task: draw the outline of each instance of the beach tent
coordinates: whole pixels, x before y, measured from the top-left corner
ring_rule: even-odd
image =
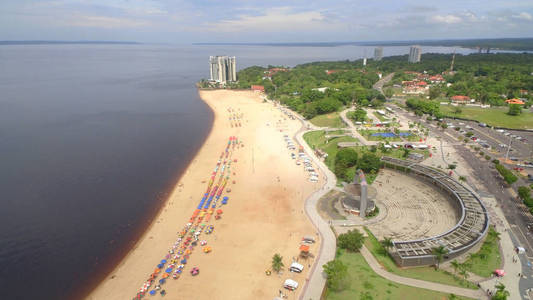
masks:
[[[516,247],[516,251],[518,254],[522,254],[525,253],[525,248],[521,247]]]
[[[164,279],[160,279],[159,282],[161,284],[163,284],[167,281]]]
[[[301,250],[299,251],[305,252],[309,252],[310,247],[307,245],[301,245],[299,249]]]

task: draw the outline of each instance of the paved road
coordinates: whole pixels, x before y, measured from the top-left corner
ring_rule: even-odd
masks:
[[[488,299],[488,298],[483,291],[457,287],[426,281],[410,278],[400,276],[386,271],[382,267],[379,263],[375,258],[365,246],[361,247],[361,253],[371,268],[379,275],[388,280],[398,283],[419,288],[423,288],[431,290],[438,291],[449,294],[452,293],[456,295],[468,297],[475,299]]]
[[[381,79],[373,85],[373,89],[375,89],[382,93],[383,93],[382,88],[384,84],[388,82],[393,78],[394,74],[395,73],[391,73]]]

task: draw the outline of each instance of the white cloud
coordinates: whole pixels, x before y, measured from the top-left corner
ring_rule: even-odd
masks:
[[[255,31],[260,32],[275,32],[305,30],[314,30],[321,31],[335,29],[339,29],[342,25],[334,20],[326,17],[323,13],[315,11],[300,12],[292,13],[288,7],[269,9],[264,15],[255,16],[251,15],[240,15],[237,19],[227,20],[223,20],[216,22],[206,24],[207,30],[219,32],[235,32],[244,31],[251,32]]]
[[[435,15],[430,18],[430,22],[434,23],[453,24],[460,23],[463,21],[460,17],[453,15],[450,14],[446,15]]]
[[[526,20],[530,21],[528,20],[533,20],[533,16],[530,14],[526,12],[521,12],[521,13],[517,15],[513,15],[512,17],[516,19]]]

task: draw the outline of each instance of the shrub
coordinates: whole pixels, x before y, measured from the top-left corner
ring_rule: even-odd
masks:
[[[468,138],[466,138],[462,141],[465,143],[468,143],[469,139],[468,141]]]
[[[508,169],[507,168],[500,164],[496,164],[495,167],[498,171],[505,181],[506,183],[511,184],[517,181],[518,178]]]
[[[492,158],[488,155],[485,155],[485,159],[488,161]]]
[[[499,164],[500,163],[498,159],[494,159],[493,158],[492,163],[497,164]]]

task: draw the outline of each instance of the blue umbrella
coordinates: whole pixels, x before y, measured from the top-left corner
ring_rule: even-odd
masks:
[[[188,260],[185,259],[181,260],[181,262],[182,264],[186,264],[188,262],[186,261]]]
[[[168,261],[166,259],[162,259],[161,262],[163,264],[164,264]]]
[[[226,196],[222,199],[225,200],[227,201],[229,198],[230,197]]]
[[[160,279],[159,282],[160,284],[164,284],[165,283],[165,279],[163,278],[164,279]]]
[[[153,296],[154,295],[156,294],[156,291],[154,290],[152,290],[148,293]]]
[[[164,265],[162,262],[161,264],[157,265],[157,268],[161,269]]]
[[[172,268],[167,268],[166,271],[167,273],[171,273],[172,272]]]

